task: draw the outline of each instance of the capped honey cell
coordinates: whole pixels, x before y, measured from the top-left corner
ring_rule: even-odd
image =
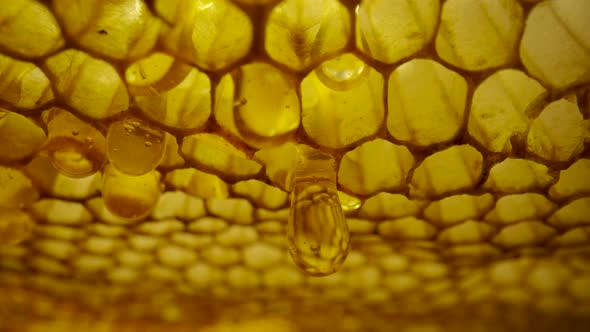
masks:
[[[425,59],[416,59],[405,63],[395,69],[389,77],[388,82],[388,105],[387,128],[393,137],[403,142],[421,146],[427,146],[448,141],[454,138],[459,132],[463,125],[466,108],[467,86],[465,79],[455,72],[434,61]]]
[[[6,111],[0,108],[0,142],[6,142],[0,145],[0,161],[16,161],[32,155],[40,150],[46,139],[46,135],[42,128],[28,118],[17,113]],[[5,143],[10,141],[10,144]]]
[[[396,0],[365,0],[360,2],[356,12],[356,44],[359,49],[376,60],[390,64],[412,55],[427,45],[435,34],[438,21],[439,9],[439,0],[416,1]]]
[[[33,58],[44,56],[64,46],[64,41],[59,24],[50,9],[43,4],[33,0],[15,0],[4,3],[0,15],[0,21],[4,23],[0,26],[0,45],[5,48],[24,57]]]
[[[23,61],[7,56],[0,54],[0,74],[3,78],[0,82],[0,99],[8,103],[14,107],[25,109],[33,109],[42,106],[46,104],[54,99],[54,94],[49,79],[43,71],[39,67],[32,63]]]
[[[156,7],[164,17],[173,23],[172,27],[164,29],[162,41],[167,48],[172,50],[183,58],[194,63],[201,68],[209,70],[219,70],[227,67],[246,55],[250,49],[253,37],[253,27],[249,17],[238,7],[229,0],[206,0],[200,1],[186,0],[172,1],[162,0],[156,2]]]
[[[122,172],[112,165],[107,165],[104,170],[102,190],[102,195],[106,208],[114,215],[128,219],[139,219],[148,215],[155,206],[160,196],[160,174],[156,171],[152,170],[142,175],[129,175]]]
[[[156,42],[161,23],[154,18],[144,2],[140,0],[127,0],[113,1],[91,0],[81,2],[69,0],[57,0],[53,2],[54,12],[62,24],[66,33],[81,46],[94,52],[110,58],[123,59],[141,56],[151,49]]]
[[[76,49],[67,49],[46,59],[44,65],[49,77],[52,81],[55,94],[76,111],[92,119],[103,119],[129,109],[129,97],[127,89],[117,71],[109,62],[96,58]]]

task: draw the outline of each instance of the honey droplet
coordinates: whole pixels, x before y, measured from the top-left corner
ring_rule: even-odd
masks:
[[[297,266],[310,275],[323,276],[336,272],[342,265],[348,253],[349,247],[349,233],[347,223],[339,201],[335,178],[336,180],[335,162],[331,157],[306,147],[299,149],[301,155],[294,175],[291,196],[291,210],[288,227],[288,239],[291,257]]]
[[[128,117],[128,118],[112,123],[109,128],[107,135],[107,156],[111,164],[115,166],[118,170],[131,175],[142,175],[156,168],[163,158],[166,144],[164,131],[134,118]]]
[[[105,140],[103,134],[91,125],[79,119],[67,111],[58,108],[54,108],[49,111],[47,127],[49,136],[45,149],[54,167],[64,174],[71,177],[86,177],[98,171],[103,165],[105,161]],[[74,130],[70,129],[73,127],[77,128]]]
[[[120,217],[133,220],[143,218],[152,210],[159,198],[161,189],[160,186],[160,174],[154,170],[140,176],[129,175],[121,172],[111,165],[107,165],[104,170],[102,194],[105,205],[110,212]]]

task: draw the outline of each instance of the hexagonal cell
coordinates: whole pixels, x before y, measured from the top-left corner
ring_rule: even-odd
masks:
[[[37,152],[45,142],[46,138],[45,132],[37,124],[25,117],[17,113],[7,112],[0,108],[0,142],[6,142],[0,146],[0,161],[15,161],[23,159]]]
[[[424,211],[424,215],[428,220],[441,225],[450,225],[470,219],[477,219],[481,217],[493,207],[494,203],[494,196],[488,193],[477,196],[475,195],[462,194],[453,196],[446,197],[438,201],[434,201],[429,204]]]
[[[436,228],[425,221],[412,216],[401,218],[400,219],[384,221],[378,224],[378,232],[383,236],[389,238],[393,238],[401,240],[422,240],[432,238],[437,232]]]
[[[225,274],[218,268],[207,264],[202,262],[198,262],[191,265],[186,269],[186,278],[189,283],[192,287],[203,288],[212,286],[221,281]]]
[[[54,96],[50,81],[42,70],[34,64],[22,61],[0,54],[0,74],[3,78],[0,82],[0,99],[17,108],[27,109],[31,109],[39,107],[53,100]]]
[[[194,63],[199,67],[208,70],[220,70],[233,64],[246,55],[251,47],[253,35],[253,26],[248,16],[238,7],[229,0],[213,0],[205,2],[200,2],[189,0],[178,0],[174,1],[157,1],[156,9],[172,26],[164,29],[162,41],[165,46],[183,58]]]
[[[258,234],[256,230],[252,227],[241,225],[231,225],[226,229],[217,234],[216,237],[217,242],[225,246],[242,246],[254,243],[258,240]]]
[[[441,151],[437,152],[427,157],[414,171],[410,184],[410,194],[414,197],[422,197],[437,196],[471,188],[477,184],[481,175],[483,159],[481,154],[474,148],[468,145],[456,145]]]
[[[483,242],[495,233],[495,228],[492,226],[484,222],[479,222],[470,220],[463,223],[444,229],[439,235],[437,239],[441,242],[453,244],[459,244]]]
[[[323,59],[343,49],[347,44],[351,33],[350,20],[350,15],[347,9],[337,0],[285,0],[273,8],[265,25],[265,49],[272,59],[296,71],[300,71],[315,65]]]
[[[228,198],[228,185],[216,175],[203,172],[193,168],[185,168],[183,169],[176,169],[167,173],[164,182],[173,189],[181,190],[191,195],[205,199],[214,198]]]
[[[590,3],[582,1],[570,0],[542,1],[534,7],[528,15],[520,46],[520,58],[529,73],[544,83],[558,90],[563,90],[576,85],[590,81],[590,38],[588,32],[588,21],[586,13],[590,11]]]
[[[418,215],[426,204],[424,201],[410,200],[406,196],[399,194],[392,194],[383,192],[375,195],[365,200],[359,212],[359,216],[372,219],[387,219],[398,218],[408,216]]]
[[[464,78],[434,61],[425,59],[417,59],[403,64],[394,70],[388,80],[388,109],[387,126],[390,134],[398,140],[415,145],[426,146],[451,140],[458,134],[463,125],[466,99],[467,95],[467,84]]]
[[[590,227],[586,226],[587,227],[580,227],[569,230],[556,237],[552,239],[549,245],[553,247],[564,247],[577,246],[584,245],[590,243]]]
[[[406,178],[409,171],[414,167],[414,158],[407,148],[403,146],[396,145],[382,139],[377,139],[366,143],[355,149],[346,153],[341,160],[338,176],[338,183],[343,187],[355,193],[363,195],[369,195],[379,191],[389,191],[402,189],[406,184]]]
[[[55,92],[64,102],[83,115],[95,119],[103,119],[124,111],[129,107],[129,97],[125,86],[115,68],[107,62],[92,57],[78,50],[68,49],[48,58],[45,62],[45,66],[54,85]],[[97,81],[97,77],[102,78]]]
[[[53,166],[61,172],[71,177],[86,177],[98,171],[104,164],[106,160],[106,143],[103,134],[93,126],[70,113],[60,108],[52,108],[46,113],[47,128],[49,136],[44,148],[48,155]]]
[[[113,214],[123,218],[136,220],[144,217],[149,214],[157,202],[160,195],[160,174],[156,171],[151,171],[142,175],[135,176],[126,174],[119,171],[112,165],[107,165],[104,170],[102,191],[102,195],[106,208]]]
[[[266,63],[260,62],[254,62],[242,66],[221,78],[216,90],[215,119],[221,127],[253,147],[259,147],[274,146],[290,138],[294,132],[299,127],[301,106],[297,92],[297,83],[294,77]]]
[[[39,193],[30,180],[23,172],[17,169],[1,166],[0,167],[0,189],[0,207],[15,208],[25,207],[36,201],[39,197]]]
[[[549,186],[553,181],[553,177],[549,174],[549,170],[547,166],[525,159],[507,158],[501,162],[492,166],[487,179],[482,187],[501,193],[521,193],[529,191],[542,190]]]
[[[556,101],[549,104],[533,122],[527,137],[527,150],[546,160],[555,161],[567,161],[573,159],[583,151],[584,147],[584,142],[590,138],[590,120],[585,120],[580,112],[575,98],[565,98]]]
[[[101,55],[116,59],[123,59],[139,57],[151,50],[156,43],[161,23],[154,18],[144,2],[140,0],[124,0],[115,2],[95,0],[81,2],[70,0],[57,0],[53,2],[54,12],[64,27],[66,34],[84,48]]]
[[[157,203],[151,212],[151,217],[155,219],[162,219],[177,218],[183,220],[192,220],[206,215],[205,206],[203,200],[186,194],[180,191],[168,191],[159,196]]]
[[[584,197],[579,199],[574,200],[563,206],[547,219],[549,224],[554,225],[558,227],[562,227],[569,228],[590,223],[590,197]]]
[[[235,194],[246,197],[253,201],[258,206],[274,210],[278,209],[284,206],[287,201],[288,197],[287,193],[279,189],[257,180],[248,180],[236,183],[232,186],[232,190]]]
[[[5,245],[13,245],[22,241],[29,237],[33,229],[34,221],[29,214],[18,208],[12,208],[0,207],[0,244]]]
[[[337,149],[346,147],[364,138],[375,134],[381,125],[385,113],[383,101],[383,78],[381,74],[352,54],[345,54],[324,62],[308,75],[301,83],[302,111],[302,123],[307,135],[317,143],[326,147]]]
[[[93,217],[87,208],[79,202],[74,202],[50,198],[39,200],[32,205],[30,211],[31,214],[36,220],[53,224],[72,225],[80,225],[88,223],[92,220]]]
[[[214,134],[203,133],[184,137],[182,141],[181,150],[181,154],[186,160],[206,169],[210,170],[225,178],[241,179],[245,179],[253,176],[260,172],[262,165],[254,161],[247,158],[245,153],[232,145],[221,137]]]
[[[442,10],[440,27],[436,37],[436,51],[442,59],[455,66],[468,70],[481,70],[506,65],[516,60],[516,48],[523,24],[523,9],[516,0],[504,0],[500,1],[488,0],[451,0],[444,3]]]
[[[142,175],[156,168],[164,155],[166,144],[166,137],[164,131],[140,119],[129,116],[119,120],[115,121],[111,123],[108,129],[106,141],[106,151],[109,162],[120,171],[132,175]]]
[[[117,225],[126,225],[134,223],[136,221],[121,217],[110,212],[105,205],[104,201],[102,197],[97,197],[86,201],[85,204],[89,211],[95,216],[96,220],[101,222],[106,225],[110,224]]]
[[[50,159],[46,156],[38,155],[26,166],[25,171],[36,186],[43,191],[55,197],[78,200],[82,199],[86,199],[97,194],[100,188],[102,180],[101,173],[98,172],[86,177],[78,178],[72,178],[60,173],[52,164]]]
[[[512,223],[525,220],[542,220],[553,212],[557,207],[557,205],[549,200],[543,195],[535,193],[527,193],[523,194],[506,195],[500,198],[496,203],[495,208],[486,215],[485,220],[490,222],[502,224],[505,223]]]
[[[221,266],[227,266],[237,264],[239,264],[241,260],[241,253],[238,249],[229,247],[225,247],[217,244],[213,244],[202,251],[202,255],[205,260],[214,265]]]
[[[439,9],[439,0],[434,0],[420,1],[420,2],[401,0],[365,0],[360,3],[356,11],[356,45],[360,50],[376,60],[390,64],[398,61],[415,53],[427,45],[434,35],[438,21]]]
[[[557,232],[552,228],[538,221],[525,221],[519,223],[507,226],[501,229],[499,233],[493,238],[492,242],[495,244],[505,248],[511,248],[529,246],[540,244],[545,242]]]
[[[273,182],[273,184],[285,190],[290,191],[293,173],[299,159],[299,152],[297,146],[293,143],[289,142],[278,146],[259,150],[254,155],[254,159],[264,165],[267,177]]]
[[[190,223],[188,226],[188,230],[195,233],[217,233],[227,228],[228,226],[227,222],[221,218],[209,217],[203,217]]]
[[[520,71],[511,69],[504,69],[496,72],[490,76],[477,87],[474,93],[468,121],[468,133],[487,149],[493,152],[511,153],[513,148],[511,140],[516,139],[523,141],[528,130],[535,107],[546,97],[547,92],[538,82]]]
[[[16,0],[5,3],[0,14],[0,21],[4,23],[0,28],[0,46],[23,57],[32,58],[41,57],[46,55],[55,51],[64,45],[64,40],[62,36],[60,26],[51,12],[45,5],[34,0]]]
[[[561,200],[569,198],[573,196],[584,195],[590,194],[590,159],[579,159],[568,168],[560,172],[559,178],[558,182],[549,189],[549,194],[552,198]]]
[[[242,224],[250,224],[254,221],[253,214],[253,206],[248,200],[244,199],[228,198],[230,199],[213,199],[207,200],[207,209],[211,214],[225,219],[231,222]]]
[[[184,223],[178,220],[174,219],[163,219],[165,220],[147,221],[143,222],[136,226],[136,230],[141,233],[148,234],[148,236],[142,237],[136,237],[136,246],[139,247],[140,243],[144,244],[144,249],[148,250],[148,247],[154,249],[159,246],[159,244],[164,242],[164,239],[158,236],[168,235],[177,232],[183,231],[185,227]]]
[[[374,232],[377,226],[377,223],[371,220],[360,219],[354,218],[346,218],[349,230],[351,234],[359,233],[370,234]],[[349,257],[345,263],[350,261],[350,257]],[[347,266],[349,265],[344,265]]]
[[[142,110],[144,114],[161,125],[180,130],[196,129],[202,127],[208,119],[211,112],[211,84],[208,76],[195,68],[167,54],[157,52],[139,60],[128,67],[125,72],[125,77],[129,90],[137,106]]]

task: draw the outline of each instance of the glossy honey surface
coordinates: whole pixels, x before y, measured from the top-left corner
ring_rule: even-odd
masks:
[[[0,331],[405,331],[586,331],[590,322],[590,0],[0,0]]]

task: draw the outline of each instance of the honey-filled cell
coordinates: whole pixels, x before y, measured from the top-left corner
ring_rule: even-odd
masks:
[[[180,130],[189,130],[201,127],[206,123],[211,112],[211,86],[209,77],[204,73],[184,62],[164,53],[156,52],[134,63],[126,69],[125,76],[129,90],[137,106],[147,117],[161,125]]]
[[[215,119],[221,127],[251,146],[261,148],[277,145],[292,137],[300,123],[300,102],[297,92],[297,83],[294,77],[269,64],[261,62],[254,62],[240,67],[223,77],[217,86],[216,91]]]
[[[111,164],[105,166],[103,176],[102,195],[105,206],[110,212],[117,216],[128,219],[140,219],[148,215],[156,204],[160,195],[160,173],[154,170],[148,172],[142,175],[135,176],[123,173],[118,170]]]
[[[376,133],[383,121],[385,110],[383,99],[383,88],[384,80],[381,74],[352,54],[345,54],[322,63],[301,82],[302,110],[302,122],[304,130],[310,138],[321,146],[338,149],[346,147]]]
[[[48,140],[44,148],[48,155],[54,167],[64,174],[73,177],[85,177],[94,173],[102,167],[106,159],[105,154],[105,139],[103,134],[93,126],[70,113],[60,108],[52,108],[46,113],[47,119]]]

